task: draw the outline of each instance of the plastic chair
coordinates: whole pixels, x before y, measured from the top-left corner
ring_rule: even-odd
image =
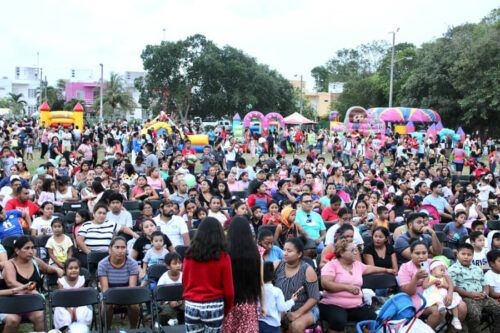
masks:
[[[442,231],[435,231],[436,235],[438,239],[441,243],[447,243],[447,237],[446,233],[445,233]]]
[[[160,207],[162,200],[152,200],[148,201],[151,205],[153,209],[154,212],[156,212]]]
[[[107,256],[108,256],[108,252],[99,252],[91,251],[87,256],[87,268],[90,273],[91,279],[95,284],[97,286],[96,274],[98,263]]]
[[[0,313],[7,314],[20,314],[27,313],[35,311],[43,311],[44,331],[48,330],[47,329],[46,317],[45,304],[45,300],[42,295],[38,294],[22,294],[24,295],[19,295],[4,297],[0,297]]]
[[[67,213],[71,211],[74,212],[78,211],[79,209],[86,208],[86,203],[79,201],[81,202],[64,202],[62,207],[62,211],[65,213]]]
[[[185,254],[188,247],[184,245],[179,245],[175,247],[175,251],[184,259]]]
[[[49,313],[50,327],[53,327],[53,308],[58,307],[69,307],[92,306],[93,314],[93,322],[91,328],[96,324],[96,329],[101,326],[100,323],[101,314],[100,307],[100,301],[99,292],[93,288],[78,288],[74,289],[56,290],[49,294]],[[95,306],[97,309],[98,316],[95,315]]]
[[[157,283],[160,278],[167,270],[167,269],[166,265],[162,264],[155,264],[149,267],[148,268],[148,273],[147,271],[148,277],[148,279]]]
[[[179,283],[180,284],[162,285],[157,287],[154,291],[153,295],[155,307],[154,308],[156,318],[159,318],[160,310],[158,303],[164,302],[175,301],[179,301],[183,299],[183,286]],[[174,326],[159,326],[160,332],[171,333],[178,333],[185,332],[185,325],[176,325]]]
[[[443,231],[445,226],[447,225],[444,223],[439,223],[434,225],[433,226],[433,230],[436,231]]]
[[[500,230],[500,220],[492,220],[487,222],[488,229],[493,230]]]
[[[234,196],[238,197],[238,198],[243,200],[247,198],[248,196],[246,191],[233,191],[235,192],[231,192],[232,196]]]
[[[386,274],[369,274],[363,276],[363,284],[362,288],[373,289],[371,290],[380,289],[392,289],[397,290],[398,284],[395,276],[391,274]]]
[[[138,201],[125,201],[123,202],[123,206],[126,210],[130,211],[135,210],[140,210],[140,202]]]
[[[443,247],[442,255],[451,260],[454,261],[456,260],[456,256],[454,252],[451,248],[445,247]]]
[[[149,289],[142,287],[117,287],[115,288],[111,288],[105,291],[102,295],[104,318],[104,332],[108,332],[107,317],[106,305],[121,305],[125,306],[138,304],[140,305],[145,304],[150,307],[151,313],[153,313],[152,304],[152,298]],[[127,329],[126,332],[153,332],[151,324],[151,329],[145,328]],[[144,322],[141,314],[141,319],[139,323]],[[139,312],[142,314],[142,307]],[[115,332],[123,331],[124,330],[119,330]]]

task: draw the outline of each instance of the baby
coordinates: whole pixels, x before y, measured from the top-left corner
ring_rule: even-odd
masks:
[[[423,284],[424,292],[424,296],[427,302],[426,308],[437,304],[439,312],[444,312],[448,309],[452,310],[453,318],[451,322],[452,326],[457,330],[461,330],[462,326],[458,317],[458,305],[461,301],[461,298],[458,293],[453,292],[454,287],[451,278],[448,276],[445,263],[439,260],[434,260],[430,265],[429,269],[430,273],[429,277],[424,280]],[[448,306],[444,304],[449,303]]]

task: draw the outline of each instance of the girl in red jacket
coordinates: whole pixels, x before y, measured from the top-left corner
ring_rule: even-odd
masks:
[[[226,251],[226,243],[224,233],[220,223],[216,218],[206,217],[201,223],[186,253],[182,279],[184,289],[183,296],[185,303],[185,314],[186,332],[221,332],[224,315],[230,312],[234,302],[234,293],[231,260]]]

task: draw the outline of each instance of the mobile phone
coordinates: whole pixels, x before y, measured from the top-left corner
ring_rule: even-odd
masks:
[[[427,272],[429,272],[429,263],[426,261],[422,262],[420,264],[421,269]]]

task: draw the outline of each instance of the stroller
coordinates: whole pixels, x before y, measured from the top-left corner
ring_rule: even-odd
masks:
[[[429,332],[434,332],[431,328],[419,320],[417,314],[425,308],[426,304],[425,298],[419,293],[418,294],[424,304],[417,310],[413,304],[411,298],[405,293],[401,292],[388,299],[380,309],[376,319],[359,322],[356,327],[358,333],[363,333],[363,328],[368,328],[370,333],[406,333],[415,332],[424,333],[430,330]]]

